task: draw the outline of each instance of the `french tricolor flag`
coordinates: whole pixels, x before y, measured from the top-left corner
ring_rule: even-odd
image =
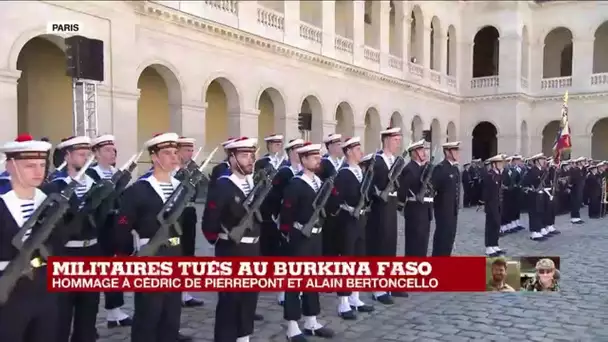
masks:
[[[554,155],[554,160],[557,165],[559,163],[563,152],[570,150],[572,146],[571,142],[570,129],[568,119],[568,92],[566,92],[563,99],[563,103],[561,112],[562,116],[560,124],[553,147]]]

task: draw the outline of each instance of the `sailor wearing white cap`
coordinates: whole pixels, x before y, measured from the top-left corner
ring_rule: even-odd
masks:
[[[485,216],[485,239],[486,255],[493,257],[507,253],[498,246],[501,221],[502,189],[502,176],[504,157],[501,153],[486,160],[490,166],[490,170],[485,174],[482,185],[482,200],[484,204]]]
[[[88,168],[91,160],[91,138],[84,136],[74,136],[63,139],[57,148],[62,151],[66,166],[64,170],[53,172],[52,181],[43,186],[43,191],[48,194],[61,192],[70,182],[78,182],[74,195],[70,200],[74,209],[74,213],[82,208],[87,194],[96,181],[85,173],[80,179],[75,179],[83,168]],[[58,317],[56,341],[68,341],[71,335],[72,340],[81,340],[90,341],[95,339],[97,332],[95,325],[99,306],[100,294],[95,292],[59,293],[57,309]],[[85,215],[78,215],[76,219],[70,221],[71,233],[65,237],[65,249],[54,251],[57,255],[73,257],[83,257],[98,256],[103,254],[99,244],[99,231]],[[80,322],[74,325],[74,329],[72,329],[73,322]]]
[[[523,186],[527,194],[529,225],[529,229],[531,233],[530,238],[535,241],[545,241],[549,234],[544,226],[543,218],[545,214],[545,191],[544,184],[549,175],[546,166],[546,158],[541,152],[528,158],[528,162],[532,165],[524,177]]]
[[[265,168],[269,165],[276,169],[279,168],[287,162],[281,156],[283,148],[283,142],[284,136],[279,134],[270,134],[264,138],[264,139],[268,153],[267,153],[261,158],[256,161],[254,169],[256,173],[257,171]]]
[[[448,142],[442,145],[444,155],[444,159],[434,168],[431,180],[435,191],[433,207],[436,221],[436,227],[433,239],[433,245],[432,256],[451,256],[452,251],[455,239],[460,201],[461,178],[458,165],[459,157],[460,142]]]
[[[322,188],[322,181],[315,173],[320,168],[321,157],[320,153],[321,145],[308,142],[295,151],[300,155],[303,171],[293,178],[285,190],[280,216],[280,228],[282,233],[286,235],[287,247],[292,257],[321,257],[322,243],[322,228],[320,222],[316,222],[309,237],[302,233],[301,229],[308,224],[313,215],[314,208],[313,203],[318,191]],[[320,312],[319,294],[315,292],[286,292],[284,306],[284,318],[287,322],[287,329],[286,334],[289,341],[300,342],[306,341],[305,335],[324,337],[328,338],[334,335],[333,331],[320,324],[316,319]],[[298,321],[304,315],[304,331],[299,328]]]
[[[141,178],[124,191],[119,210],[115,232],[118,241],[125,245],[132,241],[136,251],[142,246],[150,242],[161,227],[156,217],[163,207],[165,203],[179,185],[179,181],[172,176],[174,171],[179,165],[179,160],[177,152],[179,135],[172,133],[162,133],[156,135],[144,143],[144,147],[148,150],[153,166],[150,174],[146,177]],[[131,342],[145,342],[159,339],[159,335],[165,340],[187,341],[191,339],[179,333],[181,309],[182,305],[181,294],[172,292],[139,293],[135,292],[135,300],[133,322],[131,333]],[[182,255],[181,238],[175,231],[171,231],[171,237],[167,240],[167,244],[158,250],[157,255],[162,256],[173,257]]]
[[[287,254],[284,250],[284,240],[278,228],[278,219],[284,192],[290,180],[301,171],[300,157],[296,151],[303,146],[304,142],[301,138],[296,138],[288,141],[284,146],[285,153],[288,159],[280,166],[278,171],[273,180],[273,186],[261,211],[265,221],[262,225],[260,240],[261,253],[265,256],[283,256]],[[284,292],[279,292],[277,300],[280,306],[284,304],[285,296]],[[266,219],[270,216],[270,220]]]
[[[521,213],[525,203],[523,190],[521,186],[526,168],[523,161],[523,157],[517,153],[516,155],[512,156],[511,166],[511,170],[514,174],[513,177],[514,184],[510,199],[509,199],[512,211],[510,219],[510,223],[508,227],[509,231],[517,232],[515,231],[525,230],[521,221]]]
[[[219,258],[232,257],[254,257],[260,255],[260,232],[255,223],[248,227],[239,242],[234,243],[229,234],[239,223],[246,213],[243,204],[254,188],[253,176],[257,139],[245,137],[241,137],[226,145],[231,174],[222,176],[217,180],[214,191],[209,194],[202,221],[203,233],[205,237],[215,248],[215,256]],[[254,323],[258,294],[254,292],[246,293],[220,292],[215,313],[214,341],[223,342],[248,342],[250,336],[254,330]]]
[[[428,154],[427,149],[428,143],[424,140],[420,140],[412,143],[406,148],[412,158],[403,171],[399,180],[399,184],[398,197],[400,202],[404,203],[405,231],[405,256],[412,257],[426,257],[428,250],[428,244],[430,236],[430,222],[432,215],[432,209],[434,198],[434,191],[432,182],[425,182],[428,172],[432,172],[431,167],[428,163]]]
[[[33,213],[46,198],[45,194],[38,188],[45,179],[45,166],[51,147],[51,143],[33,140],[29,134],[22,134],[14,141],[8,142],[0,147],[0,151],[6,155],[6,171],[12,176],[6,192],[0,195],[0,237],[0,278],[8,265],[17,255],[17,251],[11,242],[20,229]],[[29,277],[22,277],[0,310],[0,341],[22,341],[43,342],[53,340],[56,334],[57,315],[53,314],[57,310],[56,295],[46,291],[46,266],[43,259],[38,258],[32,259],[33,270]]]
[[[180,225],[182,229],[181,244],[184,256],[195,256],[196,225],[198,220],[194,203],[198,195],[198,191],[189,201],[180,218]],[[196,156],[194,155],[195,151],[196,139],[182,136],[177,139],[178,149],[179,166],[174,176],[178,180],[182,181],[185,175],[184,171]],[[203,301],[194,297],[188,292],[182,292],[182,301],[184,307],[198,307],[204,305]]]
[[[323,141],[328,152],[322,159],[320,168],[317,174],[320,178],[323,181],[336,174],[342,165],[344,160],[342,148],[342,134],[330,133]],[[323,256],[336,256],[337,252],[336,245],[339,244],[340,238],[336,233],[336,229],[334,228],[336,219],[332,214],[325,219],[323,226],[324,231],[323,238]]]
[[[389,173],[398,158],[401,158],[397,166],[402,167],[404,162],[402,157],[396,155],[401,147],[401,127],[389,127],[379,133],[382,145],[382,149],[376,153],[374,164],[374,175],[372,187],[373,194],[366,228],[366,243],[368,256],[375,257],[395,257],[397,250],[397,185],[398,173],[394,174],[394,181],[389,180]],[[373,294],[373,299],[385,305],[389,305],[395,303],[389,292],[379,291]],[[403,293],[396,293],[397,297]]]
[[[361,195],[363,189],[364,176],[369,178],[365,181],[369,183],[373,174],[365,174],[359,165],[363,154],[359,137],[346,138],[342,146],[345,157],[345,163],[340,169],[335,179],[334,190],[327,207],[330,213],[336,213],[335,229],[337,229],[336,250],[340,256],[349,257],[365,257],[365,227],[368,204],[367,196]],[[348,320],[356,319],[356,312],[370,312],[374,310],[373,306],[367,305],[359,298],[359,292],[338,292],[339,300],[338,313],[343,319]]]
[[[112,178],[116,170],[115,166],[117,153],[115,145],[115,136],[108,134],[104,134],[92,139],[91,144],[92,148],[97,164],[86,171],[87,175],[92,178],[95,182]],[[121,309],[124,304],[124,296],[122,292],[104,292],[104,307],[106,311],[107,328],[113,328],[123,326],[130,326],[133,320]],[[105,256],[113,256],[117,254],[113,238],[112,229],[116,218],[115,215],[110,215],[102,222],[97,223],[103,227],[99,230],[99,241],[102,252]]]
[[[606,189],[602,189],[602,182],[604,175],[599,173],[597,165],[592,165],[587,168],[589,173],[586,178],[586,182],[585,187],[588,192],[588,212],[589,218],[595,219],[600,218],[601,214],[602,195],[605,190]]]
[[[585,222],[580,218],[580,209],[582,206],[583,200],[583,196],[585,180],[585,172],[582,165],[586,158],[580,156],[579,158],[572,160],[570,164],[571,165],[569,174],[570,190],[570,208],[571,224],[581,224]]]

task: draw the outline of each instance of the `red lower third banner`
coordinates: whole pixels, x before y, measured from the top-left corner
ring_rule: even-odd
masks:
[[[102,292],[122,291],[149,292],[196,291],[200,292],[213,291],[261,292],[288,291],[313,292],[320,291],[334,292],[347,290],[352,291],[463,292],[486,291],[486,262],[484,257],[408,258],[401,257],[389,258],[216,258],[208,257],[186,258],[135,257],[119,258],[75,258],[51,257],[48,261],[48,290],[55,292],[80,291]]]

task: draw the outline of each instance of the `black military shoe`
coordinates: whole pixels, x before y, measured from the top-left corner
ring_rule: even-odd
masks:
[[[107,321],[107,327],[110,328],[122,327],[131,326],[133,322],[131,318],[129,317],[126,318],[121,320],[115,321]]]
[[[300,334],[291,337],[287,337],[287,341],[290,342],[306,342],[308,341],[304,334]]]
[[[324,338],[333,338],[335,334],[334,331],[326,327],[321,327],[321,328],[313,330],[314,329],[304,329],[304,335],[313,336]]]
[[[377,297],[375,296],[372,297],[372,299],[381,303],[382,304],[386,305],[390,305],[394,304],[394,300],[392,298],[389,294],[384,294],[382,295]]]
[[[264,320],[264,316],[260,314],[256,313],[254,315],[254,321],[262,321]]]
[[[503,256],[507,254],[507,250],[501,249],[497,250],[496,252],[499,256]]]
[[[409,296],[409,294],[405,292],[392,292],[390,293],[392,297],[403,298],[408,298]]]
[[[183,307],[199,307],[204,305],[204,301],[198,299],[192,298],[182,303],[183,305]]]
[[[277,301],[278,305],[280,306],[284,306],[284,301]]]
[[[354,307],[356,306],[351,306],[351,309],[357,311],[357,312],[368,313],[375,311],[375,308],[371,305],[367,305],[365,304],[360,306]]]
[[[352,310],[344,312],[339,312],[339,316],[345,320],[356,320],[357,317],[354,311]]]
[[[193,340],[193,338],[189,336],[178,333],[178,335],[177,342],[192,342]]]

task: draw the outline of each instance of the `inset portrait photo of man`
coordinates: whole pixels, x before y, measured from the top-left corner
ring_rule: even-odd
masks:
[[[486,258],[486,274],[487,276],[486,291],[491,292],[514,292],[519,290],[520,286],[520,264],[518,260],[516,260],[504,257],[499,257],[495,258]]]
[[[560,258],[551,256],[552,257],[523,257],[520,259],[521,265],[521,291],[538,292],[556,292],[560,290],[559,283],[561,275],[559,268],[560,268]]]

